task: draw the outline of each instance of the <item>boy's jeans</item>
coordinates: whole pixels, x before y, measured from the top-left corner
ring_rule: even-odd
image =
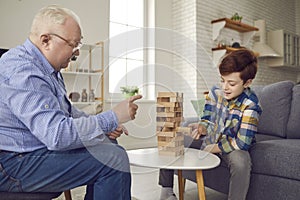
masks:
[[[247,194],[250,182],[251,165],[251,159],[248,151],[239,150],[235,150],[228,154],[219,155],[222,161],[226,163],[230,171],[229,189],[228,200],[242,200],[246,199]],[[163,187],[173,187],[174,177],[174,170],[162,169],[161,168],[159,176],[159,184]]]
[[[60,192],[84,185],[88,185],[85,200],[93,199],[98,200],[104,199],[121,200],[127,200],[131,199],[130,189],[131,183],[131,179],[129,162],[126,151],[117,144],[109,143],[104,143],[97,146],[66,151],[50,151],[46,149],[42,149],[26,153],[20,153],[1,151],[0,154],[0,191],[25,192]]]

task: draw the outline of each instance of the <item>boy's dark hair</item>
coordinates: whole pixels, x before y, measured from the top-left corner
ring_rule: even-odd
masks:
[[[238,50],[231,52],[224,57],[221,62],[219,66],[219,71],[222,76],[227,75],[231,73],[237,72],[241,72],[240,77],[243,80],[244,84],[247,80],[252,79],[254,79],[257,71],[257,58],[252,51],[245,49],[240,49],[242,50]]]

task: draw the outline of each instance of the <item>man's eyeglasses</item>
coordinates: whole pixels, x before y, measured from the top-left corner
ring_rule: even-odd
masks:
[[[52,35],[57,37],[66,42],[69,46],[73,48],[72,52],[74,53],[75,52],[80,49],[83,45],[80,40],[78,43],[77,41],[76,45],[75,45],[66,39],[59,35],[54,33],[50,33],[47,35]]]

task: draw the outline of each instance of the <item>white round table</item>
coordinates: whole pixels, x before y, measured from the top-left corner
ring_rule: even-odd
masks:
[[[191,148],[185,148],[184,155],[175,157],[176,156],[160,155],[157,148],[147,148],[143,149],[128,150],[127,153],[129,157],[130,164],[137,166],[165,169],[171,169],[178,170],[179,199],[183,200],[184,184],[184,179],[182,176],[182,170],[196,170],[196,176],[198,191],[199,199],[205,200],[205,196],[204,183],[203,177],[202,170],[209,169],[216,167],[221,163],[219,157],[211,153]]]

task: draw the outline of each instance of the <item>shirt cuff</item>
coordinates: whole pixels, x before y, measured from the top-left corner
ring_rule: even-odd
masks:
[[[116,114],[111,110],[100,113],[100,114],[97,115],[97,119],[100,126],[104,133],[108,133],[114,131],[118,126],[118,120]]]

